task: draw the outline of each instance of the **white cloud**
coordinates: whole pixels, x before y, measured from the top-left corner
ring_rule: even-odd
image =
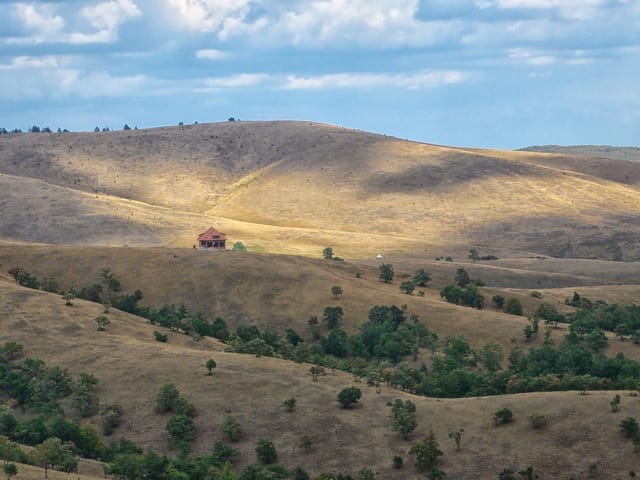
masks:
[[[91,31],[84,31],[64,32],[67,22],[57,11],[55,5],[45,4],[30,4],[18,3],[13,6],[12,14],[24,28],[29,35],[5,38],[4,43],[9,44],[31,44],[54,43],[86,44],[91,43],[109,43],[117,40],[119,27],[122,23],[142,15],[141,11],[132,0],[108,0],[84,7],[77,12],[73,12],[68,16],[80,19],[79,24],[88,24],[95,30]]]
[[[185,29],[198,32],[211,32],[219,29],[226,20],[234,18],[242,19],[247,15],[249,0],[165,0],[166,4],[173,13],[172,19],[180,24]]]
[[[202,50],[197,50],[195,56],[200,59],[219,60],[227,57],[229,55],[225,52],[220,50],[214,49],[200,49]]]
[[[296,90],[305,90],[339,88],[360,88],[383,87],[414,89],[432,88],[444,85],[460,83],[468,79],[470,75],[457,71],[422,71],[412,73],[400,74],[378,73],[342,73],[313,76],[287,76],[284,88]]]
[[[59,66],[59,60],[54,56],[35,57],[27,56],[19,56],[14,58],[13,58],[10,64],[0,64],[0,70],[20,70],[36,68],[55,68]]]
[[[545,66],[556,63],[559,60],[554,56],[535,51],[519,48],[509,49],[508,54],[509,58],[517,62],[519,62],[534,66]]]
[[[213,89],[233,88],[252,87],[263,83],[269,79],[269,75],[260,73],[244,73],[223,77],[212,77],[204,79],[203,82],[205,89]]]

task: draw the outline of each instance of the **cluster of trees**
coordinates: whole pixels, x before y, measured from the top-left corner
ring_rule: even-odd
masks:
[[[478,287],[482,286],[483,282],[477,279],[472,279],[467,271],[463,268],[459,268],[456,273],[453,284],[445,286],[440,292],[440,296],[450,303],[472,307],[478,309],[483,309],[486,302],[485,297],[479,293]]]

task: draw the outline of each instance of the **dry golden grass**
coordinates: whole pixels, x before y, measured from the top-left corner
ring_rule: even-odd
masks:
[[[232,241],[241,240],[254,250],[313,256],[324,246],[332,244],[347,258],[367,258],[381,252],[411,252],[437,248],[447,255],[480,245],[560,256],[595,256],[603,258],[638,258],[639,195],[640,164],[615,160],[579,162],[574,156],[452,148],[417,143],[320,124],[300,122],[229,122],[133,131],[70,134],[6,135],[0,138],[0,165],[3,217],[0,221],[0,236],[9,239],[61,244],[162,245],[190,246],[198,233],[212,224],[229,234]]]
[[[0,281],[0,336],[6,341],[24,343],[27,355],[42,358],[52,364],[68,366],[72,372],[91,371],[100,379],[99,393],[103,402],[121,402],[126,410],[125,423],[116,434],[126,436],[146,447],[168,452],[163,428],[168,416],[153,414],[155,394],[163,383],[173,382],[186,397],[199,408],[196,423],[200,432],[193,451],[200,453],[207,451],[220,436],[219,426],[227,410],[231,410],[243,426],[243,438],[236,446],[241,452],[240,465],[255,461],[253,450],[257,438],[265,437],[274,441],[283,464],[288,467],[300,465],[314,474],[324,471],[353,471],[366,466],[378,472],[380,478],[423,478],[413,470],[408,453],[410,444],[391,430],[391,416],[386,403],[396,398],[410,399],[417,404],[418,429],[410,437],[413,442],[434,429],[445,454],[439,466],[451,477],[475,479],[494,478],[505,467],[523,467],[532,463],[543,478],[584,478],[589,464],[595,463],[605,479],[621,477],[637,466],[631,443],[620,434],[618,424],[626,416],[640,416],[640,400],[623,392],[620,413],[610,413],[609,401],[616,392],[590,392],[585,397],[576,392],[531,394],[449,400],[417,397],[384,386],[380,394],[362,384],[357,384],[363,391],[361,405],[351,410],[340,409],[336,400],[337,391],[354,383],[349,375],[339,372],[322,377],[313,383],[308,373],[309,365],[300,365],[276,359],[224,353],[215,341],[193,342],[189,337],[169,332],[169,343],[163,344],[153,341],[152,331],[155,327],[136,317],[113,310],[109,315],[112,322],[107,332],[96,332],[93,319],[101,313],[101,305],[78,301],[70,308],[56,295],[22,288],[6,281]],[[492,423],[492,413],[503,407],[512,408],[515,420],[513,424],[495,428]],[[541,430],[531,430],[526,419],[532,412],[540,412],[549,418],[548,428]],[[463,427],[462,450],[457,451],[447,434]],[[305,455],[298,446],[303,435],[309,435],[315,443],[312,452]],[[398,473],[390,468],[393,455],[401,455],[408,465]],[[280,403],[290,396],[297,399],[296,412],[286,413]],[[209,358],[215,358],[218,366],[210,378],[203,364]],[[24,478],[38,478],[24,466]]]

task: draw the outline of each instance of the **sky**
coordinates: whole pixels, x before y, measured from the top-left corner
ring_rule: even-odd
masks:
[[[225,121],[231,117],[242,120],[300,120],[328,123],[417,141],[447,145],[509,149],[546,144],[570,145],[597,144],[640,146],[640,0],[52,0],[0,1],[0,128],[27,130],[32,125],[81,131],[98,128],[122,129],[125,124],[145,128],[169,125]]]

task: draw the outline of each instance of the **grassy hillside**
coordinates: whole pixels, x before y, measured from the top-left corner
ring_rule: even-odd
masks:
[[[50,243],[191,246],[197,234],[212,224],[258,251],[312,255],[324,246],[333,245],[350,258],[366,258],[381,252],[443,251],[444,255],[458,255],[474,245],[567,257],[634,259],[640,256],[635,238],[640,227],[637,184],[640,174],[638,163],[615,160],[583,162],[572,156],[453,148],[415,143],[343,128],[304,122],[228,122],[134,131],[88,133],[3,135],[0,139],[0,179],[4,186],[1,200],[9,215],[0,222],[0,235],[6,239]]]
[[[77,300],[73,307],[66,307],[57,295],[26,289],[4,281],[0,283],[1,313],[0,334],[3,339],[24,343],[27,355],[46,359],[48,363],[68,366],[74,372],[91,371],[100,379],[99,394],[104,402],[121,402],[125,407],[125,424],[117,431],[147,447],[167,451],[163,427],[169,417],[153,413],[155,393],[165,382],[174,382],[182,393],[198,407],[197,425],[199,433],[194,452],[206,452],[220,435],[219,427],[226,410],[230,409],[243,426],[243,437],[236,446],[241,452],[240,465],[255,461],[253,450],[257,438],[264,437],[274,441],[284,465],[290,467],[301,465],[310,472],[331,471],[353,472],[365,466],[374,469],[381,478],[423,478],[412,467],[408,452],[410,443],[391,430],[391,417],[386,403],[398,397],[416,402],[418,427],[409,440],[416,441],[433,429],[445,453],[439,466],[453,478],[495,478],[504,467],[522,468],[532,463],[543,478],[585,478],[589,464],[595,463],[604,478],[622,477],[636,466],[630,441],[623,438],[617,425],[625,416],[640,416],[640,401],[622,392],[621,412],[610,413],[609,401],[615,392],[592,392],[585,396],[576,392],[533,394],[451,400],[440,400],[414,396],[383,386],[380,393],[362,384],[356,384],[364,390],[361,405],[351,410],[340,409],[335,399],[337,391],[354,383],[350,375],[338,372],[320,378],[319,382],[312,382],[307,366],[275,359],[220,352],[220,345],[213,341],[193,342],[190,337],[170,332],[169,343],[163,344],[154,341],[151,334],[154,327],[139,318],[115,311],[110,314],[112,322],[107,332],[96,332],[93,320],[102,311],[99,305]],[[500,427],[493,426],[492,414],[504,406],[514,411],[515,423]],[[525,418],[533,412],[544,413],[550,424],[543,430],[533,430]],[[461,450],[457,452],[447,433],[464,427]],[[315,446],[308,455],[298,447],[302,435],[311,435]],[[288,413],[282,409],[281,401],[293,396],[297,399],[296,412]],[[401,454],[407,464],[402,471],[391,469],[391,457]],[[213,376],[207,377],[203,363],[213,356],[218,364]]]

